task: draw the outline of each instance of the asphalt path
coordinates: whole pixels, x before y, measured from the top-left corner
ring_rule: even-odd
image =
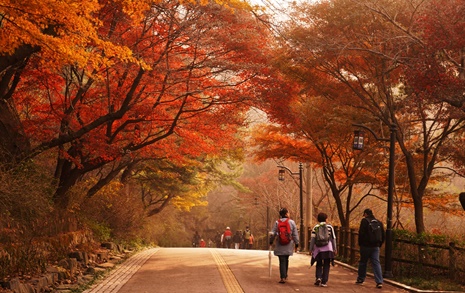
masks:
[[[268,251],[206,248],[155,248],[138,253],[112,271],[108,277],[85,292],[90,293],[117,293],[188,292],[241,293],[239,292],[265,293],[280,292],[410,292],[398,286],[385,283],[382,289],[375,288],[375,280],[369,275],[363,285],[355,285],[356,272],[349,267],[339,264],[331,268],[330,275],[327,287],[318,287],[314,285],[315,277],[315,267],[310,267],[310,256],[305,253],[298,253],[290,257],[290,262],[287,283],[279,284],[279,262],[277,256],[271,255],[271,277],[269,268],[270,260]]]

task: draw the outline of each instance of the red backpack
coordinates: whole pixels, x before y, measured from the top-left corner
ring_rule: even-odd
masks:
[[[286,245],[290,243],[291,241],[291,231],[290,227],[289,220],[287,217],[285,221],[282,221],[278,220],[278,235],[279,243],[282,245]]]

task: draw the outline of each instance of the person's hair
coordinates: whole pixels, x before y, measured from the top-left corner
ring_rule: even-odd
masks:
[[[285,217],[288,212],[288,209],[286,208],[282,208],[279,212],[280,216],[283,218]]]
[[[367,214],[369,216],[373,216],[373,214],[372,210],[367,208],[367,209],[364,210],[364,214]]]
[[[320,222],[325,222],[328,216],[327,215],[327,214],[321,212],[321,214],[320,212],[317,216],[317,220]]]

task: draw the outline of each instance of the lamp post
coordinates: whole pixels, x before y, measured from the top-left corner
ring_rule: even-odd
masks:
[[[312,227],[313,215],[313,173],[312,166],[309,162],[306,167],[307,167],[307,179],[306,190],[308,197],[307,195],[306,208],[306,217],[307,215],[306,222],[306,226],[307,228],[305,232],[305,243],[308,245],[310,239],[308,238],[310,237],[309,233],[308,228]]]
[[[300,194],[299,192],[300,198],[300,226],[299,241],[302,242],[304,241],[304,230],[303,209],[303,164],[299,162],[299,172],[293,172],[288,168],[284,166],[278,166],[279,170],[278,174],[278,178],[280,181],[284,181],[284,176],[286,169],[292,176],[296,175],[299,175],[299,188]],[[303,251],[305,250],[305,246],[301,244],[301,250]]]
[[[363,128],[367,130],[374,136],[376,140],[381,141],[390,141],[389,152],[389,162],[388,185],[387,210],[386,242],[385,247],[385,266],[384,277],[389,278],[393,278],[392,269],[392,248],[393,244],[392,225],[393,203],[393,195],[395,182],[394,179],[395,149],[396,135],[397,130],[396,125],[390,125],[390,138],[379,138],[374,131],[370,129],[370,128],[360,124],[353,124],[353,126],[359,127]],[[354,141],[353,148],[356,150],[363,150],[363,144],[364,135],[363,131],[355,130],[354,133]]]

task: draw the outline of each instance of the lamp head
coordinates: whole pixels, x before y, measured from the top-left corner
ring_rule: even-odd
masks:
[[[364,142],[364,132],[360,130],[355,130],[354,132],[354,136],[353,149],[356,150],[363,150]]]

